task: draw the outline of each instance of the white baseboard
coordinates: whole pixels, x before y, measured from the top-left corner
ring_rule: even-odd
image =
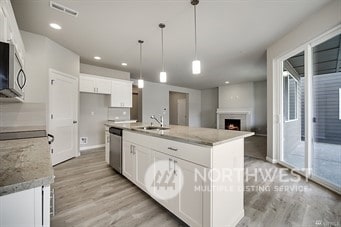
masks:
[[[257,136],[267,137],[267,134],[261,134],[255,133],[256,137]]]
[[[266,162],[267,161],[274,164],[278,163],[278,161],[267,156],[266,158]]]
[[[80,147],[80,151],[88,150],[93,149],[105,147],[105,144],[102,144],[98,145],[88,146]]]

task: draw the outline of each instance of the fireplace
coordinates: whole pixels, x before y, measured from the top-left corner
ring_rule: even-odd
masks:
[[[225,129],[228,130],[233,130],[240,131],[241,129],[241,120],[239,119],[225,119]]]

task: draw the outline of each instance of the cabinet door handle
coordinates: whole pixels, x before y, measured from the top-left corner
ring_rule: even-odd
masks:
[[[168,149],[174,151],[178,151],[178,149],[177,148],[169,147],[168,148]]]
[[[173,159],[169,158],[169,170],[171,170],[171,166],[172,160]]]
[[[175,159],[174,162],[174,175],[176,176],[177,175],[176,168],[177,161]]]
[[[55,138],[52,134],[48,134],[48,138],[49,137],[52,139],[48,141],[48,144],[52,144],[54,142]]]
[[[130,153],[132,153],[132,145],[130,145]]]

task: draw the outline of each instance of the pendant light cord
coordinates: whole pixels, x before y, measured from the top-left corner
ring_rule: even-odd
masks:
[[[194,36],[195,40],[195,60],[197,60],[197,28],[196,13],[196,5],[194,5],[194,34],[195,38]]]
[[[163,73],[165,70],[164,67],[165,69],[164,64],[164,49],[163,34],[163,28],[161,28],[161,37],[162,51],[162,69]]]
[[[142,42],[140,42],[140,79],[142,79]]]

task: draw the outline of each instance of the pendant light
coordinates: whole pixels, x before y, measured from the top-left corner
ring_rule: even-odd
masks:
[[[197,59],[197,33],[196,16],[196,7],[199,3],[199,0],[192,0],[191,3],[194,7],[194,27],[195,49],[195,58],[192,62],[192,73],[195,75],[197,75],[201,73],[201,65],[200,60]]]
[[[139,77],[140,76],[138,80],[138,88],[141,88],[141,90],[144,86],[144,80],[142,78],[142,44],[145,42],[141,40],[138,40],[138,42],[140,46],[140,70],[139,75],[140,73]]]
[[[165,72],[164,61],[164,53],[163,36],[163,29],[165,28],[165,24],[161,23],[160,22],[159,26],[161,29],[161,38],[162,54],[162,71],[160,73],[160,82],[162,83],[166,83],[167,81],[167,73]]]

